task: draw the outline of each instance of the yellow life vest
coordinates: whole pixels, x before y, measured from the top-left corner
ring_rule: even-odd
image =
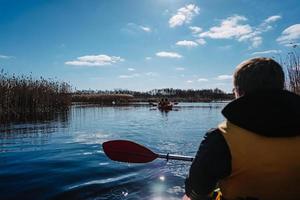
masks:
[[[281,200],[300,199],[300,136],[290,137],[268,137],[262,136],[239,127],[227,121],[225,121],[218,126],[229,147],[232,158],[232,172],[230,176],[220,181],[219,186],[223,196],[226,199],[234,199],[250,197],[256,198],[260,200],[274,200],[279,199]]]

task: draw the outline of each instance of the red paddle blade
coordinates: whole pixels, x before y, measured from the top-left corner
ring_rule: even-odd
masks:
[[[159,156],[158,155],[145,147],[131,141],[123,140],[115,140],[111,141],[103,142],[102,146],[105,153],[111,160],[123,162],[134,163],[145,163],[150,162],[157,158]]]

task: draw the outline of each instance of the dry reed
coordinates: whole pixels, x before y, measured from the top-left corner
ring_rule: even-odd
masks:
[[[299,95],[300,95],[300,58],[299,54],[295,51],[290,53],[289,53],[285,63],[288,73],[288,85],[290,90],[295,93]]]
[[[30,119],[30,118],[44,114],[68,109],[69,105],[71,105],[71,88],[69,84],[65,82],[61,82],[49,79],[47,80],[42,77],[39,79],[33,79],[31,75],[27,76],[21,75],[23,76],[10,75],[1,70],[0,75],[0,123],[3,123],[13,121]]]

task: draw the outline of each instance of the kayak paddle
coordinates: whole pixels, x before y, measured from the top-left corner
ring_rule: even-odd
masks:
[[[103,143],[102,146],[105,153],[111,160],[123,162],[134,163],[145,163],[150,162],[158,158],[163,158],[169,160],[193,161],[193,157],[183,156],[179,155],[163,154],[158,154],[143,146],[134,142],[126,140],[111,140],[113,141],[108,141]]]

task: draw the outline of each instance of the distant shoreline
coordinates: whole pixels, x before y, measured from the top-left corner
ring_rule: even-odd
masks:
[[[184,98],[176,97],[172,97],[167,99],[171,102],[176,102],[181,103],[179,102],[186,103],[204,103],[217,102],[230,101],[234,99],[232,98],[217,99],[199,98]],[[151,103],[159,102],[161,98],[135,98],[130,101],[131,102],[143,102],[148,103],[153,102]]]
[[[163,99],[167,99],[171,102],[210,102],[229,101],[234,99],[234,95],[230,93],[226,93],[219,89],[214,89],[192,90],[185,90],[169,88],[163,89],[158,89],[147,92],[141,92],[125,90],[111,91],[78,91],[72,94],[72,102],[98,103],[99,104],[108,105],[123,104],[135,102],[140,102],[157,103]]]
[[[217,102],[230,101],[234,99],[233,95],[229,94],[226,94],[222,97],[217,98],[201,97],[182,97],[170,96],[146,97],[136,97],[132,95],[120,94],[83,94],[79,95],[77,94],[72,96],[72,103],[98,104],[103,105],[125,105],[135,103],[146,103],[144,104],[158,103],[162,98],[165,99],[167,98],[170,102],[188,102],[192,103],[195,102],[204,103]]]

